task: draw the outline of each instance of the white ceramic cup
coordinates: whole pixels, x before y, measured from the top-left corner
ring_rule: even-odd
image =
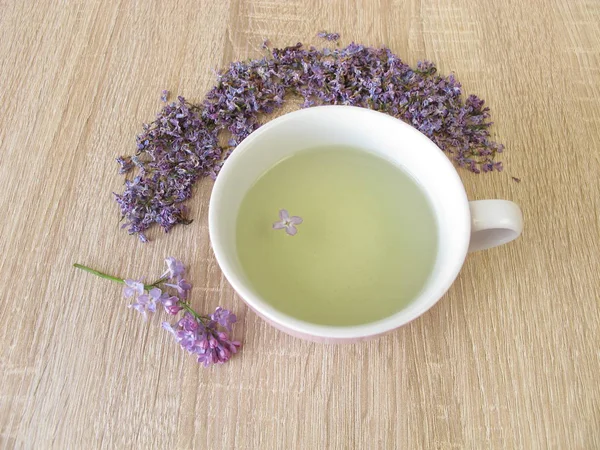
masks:
[[[427,137],[412,127],[399,120],[385,114],[361,108],[346,106],[320,106],[289,113],[265,124],[246,138],[229,157],[218,176],[213,189],[209,209],[209,229],[212,246],[217,260],[226,278],[241,297],[254,311],[274,326],[294,336],[322,342],[351,342],[385,333],[411,321],[432,307],[445,293],[458,275],[468,251],[480,250],[500,245],[513,240],[521,234],[523,225],[522,212],[516,204],[505,200],[486,200],[469,202],[458,174],[446,155]],[[300,150],[329,145],[346,145],[378,155],[407,172],[418,181],[430,199],[437,218],[439,242],[437,259],[425,287],[409,304],[397,313],[376,322],[352,326],[326,326],[303,321],[279,311],[261,298],[243,272],[237,256],[235,231],[238,210],[247,191],[262,174],[278,162]]]

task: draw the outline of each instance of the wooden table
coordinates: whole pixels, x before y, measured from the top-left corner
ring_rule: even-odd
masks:
[[[300,0],[286,1],[68,2],[0,0],[0,256],[0,275],[3,291],[0,307],[0,448],[372,449],[600,449],[600,243],[600,3],[588,0],[470,2],[466,0],[363,1],[359,2]],[[123,188],[114,157],[134,152],[134,136],[159,108],[162,88],[199,101],[214,81],[213,70],[237,59],[260,56],[264,36],[277,46],[319,43],[314,34],[323,29],[342,33],[342,41],[389,46],[411,65],[421,58],[435,61],[442,73],[454,72],[467,93],[479,93],[492,108],[495,137],[506,145],[504,173],[477,176],[460,170],[471,199],[506,198],[521,204],[526,224],[523,236],[511,245],[471,255],[450,292],[425,316],[380,339],[348,346],[328,346],[304,342],[278,332],[248,310],[223,278],[211,251],[207,231],[207,207],[212,181],[202,181],[189,204],[194,223],[165,235],[154,229],[151,244],[143,245],[118,228],[119,212],[110,193]],[[244,350],[227,365],[204,370],[159,327],[162,316],[143,322],[121,296],[121,287],[72,269],[75,261],[122,276],[160,273],[167,255],[176,255],[191,265],[195,306],[207,311],[219,304],[236,310],[241,321],[234,333],[244,341]]]

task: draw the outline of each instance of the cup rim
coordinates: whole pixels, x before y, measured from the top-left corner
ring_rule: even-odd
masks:
[[[209,232],[211,244],[218,264],[229,283],[247,305],[265,319],[293,332],[320,338],[341,339],[359,339],[382,334],[395,329],[417,318],[437,303],[457,277],[467,254],[470,237],[470,215],[467,198],[463,183],[452,163],[439,147],[420,131],[400,120],[380,112],[358,107],[342,105],[323,105],[290,112],[268,122],[253,132],[242,141],[227,159],[216,179],[209,202]],[[453,239],[458,240],[459,251],[454,256],[454,266],[444,280],[428,280],[426,287],[433,283],[438,283],[435,295],[431,295],[427,298],[420,298],[425,289],[408,305],[396,313],[377,321],[356,325],[345,326],[321,325],[301,320],[279,311],[254,293],[237,274],[237,270],[232,265],[222,246],[222,234],[218,225],[217,206],[225,190],[237,171],[243,169],[237,167],[237,162],[259,136],[289,121],[301,119],[308,116],[342,109],[353,111],[357,114],[371,115],[378,120],[394,121],[399,129],[399,133],[416,133],[422,136],[423,145],[435,148],[435,152],[431,152],[441,165],[447,167],[447,181],[457,185],[461,194],[462,211],[457,210],[455,214],[461,214],[466,232],[453,234]]]

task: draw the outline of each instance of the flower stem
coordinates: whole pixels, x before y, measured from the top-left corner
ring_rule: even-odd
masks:
[[[103,278],[113,281],[118,282],[123,284],[124,280],[98,271],[84,265],[78,264],[76,263],[72,265],[75,266],[73,267],[80,269],[97,276]]]
[[[168,277],[164,277],[159,279],[150,285],[148,286],[156,287],[161,283],[162,283],[168,280],[169,279]]]
[[[76,268],[80,269],[97,276],[106,279],[117,282],[123,284],[125,283],[125,280],[120,278],[103,273],[93,269],[87,266],[76,263],[72,265]],[[144,289],[149,290],[156,286],[156,285],[163,280],[158,280],[155,284],[149,285],[144,285]]]
[[[186,303],[182,301],[180,304],[182,308],[191,314],[198,320],[202,323],[204,323],[203,317],[199,315]]]

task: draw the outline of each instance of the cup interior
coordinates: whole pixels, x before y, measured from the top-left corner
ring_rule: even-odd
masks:
[[[358,338],[383,333],[410,321],[427,310],[444,294],[456,277],[466,256],[470,234],[470,214],[464,188],[451,162],[435,144],[414,128],[385,114],[361,108],[345,106],[321,106],[298,111],[280,117],[259,128],[240,144],[225,163],[215,183],[210,201],[209,226],[211,241],[217,260],[226,277],[233,287],[250,306],[266,318],[289,330],[318,337],[335,338]],[[236,222],[238,211],[247,191],[263,173],[283,159],[299,151],[318,146],[348,146],[372,153],[399,167],[420,184],[434,209],[438,226],[438,254],[427,285],[416,298],[398,313],[376,322],[352,326],[327,326],[308,323],[282,313],[263,300],[246,277],[238,260],[236,248]]]

